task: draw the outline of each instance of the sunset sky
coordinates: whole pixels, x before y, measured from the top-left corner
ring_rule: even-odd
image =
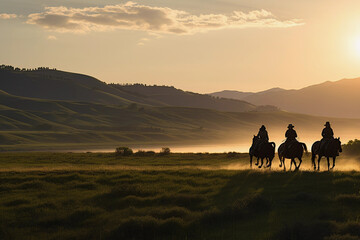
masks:
[[[52,0],[0,0],[0,63],[29,68],[41,66],[54,67],[63,70],[88,74],[108,83],[140,83],[164,85],[170,85],[186,90],[204,93],[222,90],[257,91],[274,87],[291,88],[299,88],[326,81],[332,81],[347,78],[360,77],[360,0],[354,0],[211,0],[164,0],[144,1],[88,0],[68,0],[64,1]]]

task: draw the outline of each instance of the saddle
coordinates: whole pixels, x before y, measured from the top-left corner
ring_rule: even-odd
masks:
[[[328,149],[329,146],[334,139],[328,138],[323,138],[320,142],[319,149],[319,153],[320,153],[324,154]]]
[[[290,149],[294,144],[298,142],[296,139],[292,139],[294,140],[289,140],[287,144],[286,143],[287,149]]]

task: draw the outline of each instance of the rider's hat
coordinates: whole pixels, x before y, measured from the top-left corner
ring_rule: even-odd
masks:
[[[294,128],[294,127],[291,123],[290,125],[289,123],[288,128]]]
[[[324,126],[330,126],[330,122],[328,121],[327,121]]]
[[[261,130],[265,130],[266,129],[265,125],[262,125],[260,129]]]

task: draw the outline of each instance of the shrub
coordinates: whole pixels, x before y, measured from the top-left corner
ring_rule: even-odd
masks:
[[[155,152],[153,151],[149,151],[139,150],[134,154],[137,156],[151,156],[155,155]]]
[[[127,147],[120,147],[116,148],[116,152],[115,150],[116,155],[125,156],[129,156],[133,154],[133,150],[131,148]]]
[[[166,147],[162,148],[162,150],[160,151],[160,155],[169,155],[171,153],[170,148]]]
[[[240,154],[236,152],[229,152],[225,155],[229,158],[239,158],[240,156]]]
[[[348,143],[343,145],[343,149],[344,153],[351,155],[359,155],[360,153],[360,140],[356,139],[354,140],[350,140]]]

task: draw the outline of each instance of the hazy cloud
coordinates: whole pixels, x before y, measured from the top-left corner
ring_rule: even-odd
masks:
[[[14,14],[0,13],[0,19],[10,19],[17,18],[17,16],[18,15]]]
[[[50,35],[46,38],[49,40],[57,40],[57,37],[52,35]]]
[[[144,44],[147,42],[151,40],[148,38],[143,38],[139,40],[137,44],[140,46],[146,45]]]
[[[220,14],[209,14],[193,15],[187,12],[164,7],[153,7],[139,4],[132,2],[128,2],[124,4],[112,5],[101,7],[75,8],[59,7],[49,7],[45,8],[44,12],[29,14],[27,23],[39,25],[50,30],[61,32],[75,32],[84,33],[92,31],[104,31],[118,29],[140,30],[152,33],[183,34],[192,34],[200,32],[225,28],[241,28],[258,27],[275,28],[291,27],[303,24],[301,20],[293,19],[285,20],[281,20],[266,10],[257,10],[246,13],[241,11],[235,11],[228,15]]]

